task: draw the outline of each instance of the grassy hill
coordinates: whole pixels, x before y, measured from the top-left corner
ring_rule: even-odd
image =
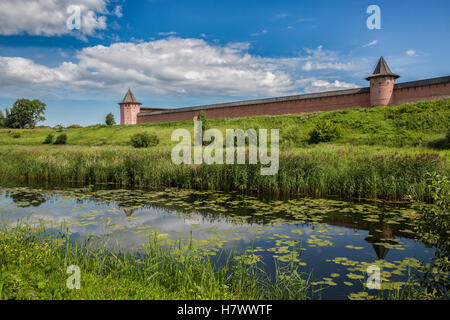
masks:
[[[388,146],[389,147],[410,147],[439,145],[436,141],[444,137],[449,126],[450,120],[450,99],[443,99],[427,102],[423,102],[387,107],[363,108],[358,107],[329,112],[273,116],[263,116],[228,119],[214,119],[208,120],[208,127],[222,130],[235,128],[248,129],[270,129],[279,128],[282,147],[309,147],[309,132],[321,121],[330,120],[342,127],[342,136],[333,143],[340,144]],[[119,125],[110,127],[103,125],[97,125],[84,128],[65,129],[69,145],[91,146],[110,145],[129,145],[130,138],[133,134],[146,131],[157,135],[160,141],[160,146],[170,146],[175,144],[170,141],[172,131],[178,128],[184,128],[193,131],[193,121],[188,121],[124,126]],[[54,129],[14,130],[6,129],[0,129],[0,145],[41,145],[48,134],[52,133],[56,136],[61,133]]]

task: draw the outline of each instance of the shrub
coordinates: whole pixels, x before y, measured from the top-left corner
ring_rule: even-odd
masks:
[[[57,132],[63,132],[64,128],[62,125],[57,125],[56,130],[57,128]]]
[[[63,145],[67,143],[67,136],[66,134],[62,134],[58,136],[57,137],[54,144],[59,145]]]
[[[297,147],[304,146],[305,142],[303,137],[302,138],[302,133],[300,128],[297,126],[290,126],[285,129],[281,131],[281,137],[280,141],[282,147],[287,148]]]
[[[310,141],[311,143],[328,142],[336,140],[341,137],[342,129],[339,125],[329,120],[320,120],[316,125],[314,129],[309,133]]]
[[[131,143],[133,147],[138,148],[144,148],[151,147],[155,146],[159,144],[159,140],[157,136],[153,134],[150,134],[146,132],[142,132],[144,133],[138,133],[134,134],[131,138]]]
[[[21,137],[22,135],[22,133],[18,131],[16,132],[12,132],[10,133],[13,138],[17,139]]]
[[[428,142],[427,146],[430,148],[440,150],[450,149],[450,127],[447,131],[446,136],[441,138],[436,139],[432,141]]]
[[[73,125],[72,125],[66,128],[71,129],[79,129],[84,128],[80,125],[75,124]]]
[[[105,122],[107,126],[112,126],[116,124],[114,116],[112,113],[109,113],[106,117]]]
[[[53,141],[54,135],[50,133],[46,138],[43,143],[44,144],[51,144]]]

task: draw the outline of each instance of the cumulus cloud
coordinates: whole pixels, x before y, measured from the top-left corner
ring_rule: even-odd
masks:
[[[77,53],[77,63],[67,62],[53,68],[37,64],[28,59],[0,57],[0,87],[11,86],[43,85],[56,87],[69,85],[81,88],[113,88],[122,90],[125,84],[137,86],[157,94],[169,94],[173,93],[192,94],[249,95],[249,96],[282,94],[294,89],[294,82],[289,74],[282,70],[284,65],[288,65],[289,60],[279,60],[252,56],[247,52],[249,43],[234,43],[224,46],[211,45],[201,39],[169,38],[150,42],[134,43],[116,43],[109,46],[99,46],[87,47]]]
[[[318,46],[317,48],[313,49],[308,48],[304,49],[307,54],[307,56],[301,59],[305,61],[301,69],[308,72],[310,71],[321,70],[335,70],[342,71],[354,69],[356,67],[351,63],[346,63],[338,62],[338,60],[335,53],[331,51],[323,49],[323,46]]]
[[[75,5],[80,8],[81,18],[81,25],[80,32],[84,35],[93,35],[96,30],[106,30],[106,17],[109,13],[107,9],[108,0],[77,0],[74,4],[74,0],[60,0],[56,1],[48,0],[0,0],[0,35],[10,35],[27,34],[32,35],[55,36],[63,35],[72,33],[72,30],[69,29],[66,22],[72,13],[68,12],[68,8]],[[117,16],[121,15],[121,8],[114,11]]]
[[[406,55],[410,56],[414,56],[416,52],[414,51],[416,50],[407,50],[406,53]]]
[[[128,86],[157,95],[205,95],[247,97],[272,96],[352,88],[357,85],[332,79],[329,73],[324,79],[308,72],[309,78],[303,79],[300,70],[323,70],[327,73],[338,70],[346,69],[348,65],[337,62],[335,55],[320,48],[306,50],[306,56],[287,58],[267,58],[249,54],[250,44],[246,42],[232,43],[222,46],[209,43],[202,39],[191,39],[170,37],[164,39],[146,42],[122,42],[105,46],[99,45],[84,48],[76,54],[76,60],[63,63],[56,67],[49,67],[21,57],[0,57],[0,88],[7,92],[17,91],[17,88],[27,88],[41,92],[92,92],[97,94],[101,92],[121,92]]]
[[[343,81],[335,80],[330,82],[330,81],[320,79],[312,78],[305,78],[296,82],[303,88],[306,93],[315,93],[320,92],[340,90],[356,88],[360,86],[353,83],[348,83]]]

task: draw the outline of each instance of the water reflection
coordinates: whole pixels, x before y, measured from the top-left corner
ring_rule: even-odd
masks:
[[[383,244],[390,244],[394,245],[397,244],[397,241],[393,241],[395,238],[393,231],[389,225],[385,224],[381,226],[381,230],[373,227],[369,229],[369,236],[365,238],[366,241],[372,244],[376,254],[379,259],[385,259],[387,254],[390,250]]]
[[[349,202],[326,199],[303,199],[282,201],[262,200],[237,194],[185,191],[152,192],[121,190],[101,191],[89,193],[78,190],[45,192],[41,190],[17,189],[0,189],[0,219],[12,221],[25,217],[40,220],[66,222],[76,240],[82,241],[89,234],[101,235],[110,234],[121,241],[124,249],[138,248],[151,237],[156,236],[167,245],[172,245],[179,241],[192,241],[194,246],[204,248],[205,253],[212,257],[222,250],[236,250],[238,255],[252,248],[262,257],[265,268],[273,268],[274,257],[284,263],[299,245],[304,249],[301,258],[306,273],[314,270],[314,276],[318,278],[339,274],[335,279],[337,286],[328,289],[324,297],[335,298],[344,298],[350,293],[361,288],[361,282],[353,282],[345,273],[357,271],[346,269],[363,262],[372,263],[380,259],[388,261],[392,266],[410,258],[426,260],[433,256],[433,250],[427,251],[423,244],[414,240],[414,234],[408,231],[414,223],[410,209],[381,203]],[[353,260],[347,266],[335,262],[341,256]],[[391,275],[393,280],[405,280],[405,276],[399,272]],[[111,229],[105,231],[105,224]],[[353,286],[348,287],[349,280]]]
[[[132,208],[131,209],[129,208],[122,208],[122,209],[124,212],[126,216],[126,217],[130,217],[134,214],[136,209]]]

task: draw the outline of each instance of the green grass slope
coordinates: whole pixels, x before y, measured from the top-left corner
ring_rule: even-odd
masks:
[[[208,120],[208,127],[222,130],[235,128],[248,129],[280,129],[281,143],[283,147],[305,147],[309,145],[309,133],[319,121],[330,120],[340,125],[342,129],[342,136],[334,143],[341,144],[364,145],[375,145],[391,147],[432,146],[439,146],[439,140],[444,137],[450,122],[450,99],[443,99],[433,101],[421,102],[396,106],[368,108],[355,107],[336,111],[317,113],[274,116],[263,116],[227,119],[214,119]],[[86,146],[113,145],[129,145],[130,138],[133,134],[145,131],[157,135],[160,141],[160,146],[170,146],[176,144],[170,140],[173,129],[184,128],[193,131],[193,121],[176,122],[127,126],[113,126],[97,125],[79,129],[73,128],[64,130],[68,137],[68,144]],[[16,130],[6,129],[0,129],[0,145],[41,145],[48,134],[52,133],[56,136],[63,133],[53,129]],[[20,137],[16,136],[20,131]]]

